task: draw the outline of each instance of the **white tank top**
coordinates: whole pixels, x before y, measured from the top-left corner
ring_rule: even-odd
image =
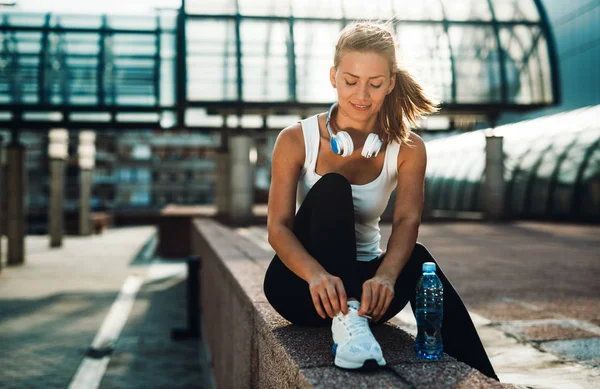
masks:
[[[357,261],[369,261],[377,258],[382,252],[380,246],[380,230],[379,225],[380,217],[386,207],[392,192],[397,184],[397,159],[401,144],[393,142],[386,147],[383,169],[375,180],[363,185],[351,185],[355,214],[355,230],[357,249]],[[297,210],[300,207],[310,189],[322,177],[315,172],[320,142],[320,134],[318,122],[318,114],[301,121],[305,147],[305,161],[298,181],[297,196]]]

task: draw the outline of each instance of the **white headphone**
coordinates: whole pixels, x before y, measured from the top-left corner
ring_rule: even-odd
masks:
[[[330,144],[334,153],[343,157],[346,157],[352,154],[354,150],[353,142],[351,137],[346,131],[340,131],[334,136],[329,125],[332,110],[336,103],[333,103],[328,111],[326,121],[326,127],[330,136]],[[382,140],[374,133],[369,133],[362,150],[361,155],[366,158],[373,158],[377,156],[382,146]]]

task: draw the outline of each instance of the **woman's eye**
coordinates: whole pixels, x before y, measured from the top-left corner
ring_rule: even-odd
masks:
[[[380,88],[382,85],[383,84],[375,85],[371,84],[372,87],[375,88]]]
[[[345,81],[348,86],[352,86],[356,85],[356,82],[352,83],[351,83],[347,81]]]

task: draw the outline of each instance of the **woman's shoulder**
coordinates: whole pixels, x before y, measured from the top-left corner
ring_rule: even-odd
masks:
[[[319,129],[319,134],[322,135],[320,130],[321,124],[320,122],[323,121],[323,127],[324,125],[324,119],[322,118],[322,114],[317,114],[300,121],[296,122],[285,128],[279,133],[278,137],[283,143],[296,145],[297,146],[304,145],[306,140],[304,136],[308,136],[309,142],[314,133],[309,129],[314,126]],[[309,128],[304,128],[305,124]],[[314,123],[310,121],[314,119]]]
[[[408,143],[402,142],[398,156],[398,168],[406,161],[417,162],[426,158],[426,150],[425,143],[421,137],[415,133],[411,131],[408,138],[409,142]]]
[[[274,153],[283,156],[285,161],[293,161],[301,165],[304,163],[305,152],[304,137],[301,123],[297,122],[285,128],[278,134],[274,149]]]
[[[294,145],[296,146],[304,143],[304,139],[302,128],[302,124],[300,122],[296,122],[280,131],[277,138],[277,143],[279,144]]]

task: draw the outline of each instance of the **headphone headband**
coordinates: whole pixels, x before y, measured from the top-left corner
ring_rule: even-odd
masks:
[[[331,115],[333,108],[336,104],[338,102],[334,102],[330,107],[327,114],[326,121],[326,127],[329,133],[331,139],[333,136],[333,135],[329,125],[331,119]]]
[[[330,126],[331,116],[333,109],[337,102],[334,102],[330,107],[327,113],[326,122],[326,127],[330,137],[330,144],[332,149],[335,154],[345,157],[351,155],[354,149],[354,145],[351,136],[345,131],[339,131],[335,136],[331,131]],[[381,149],[382,143],[381,139],[374,133],[368,134],[368,136],[361,153],[366,158],[376,157]]]

